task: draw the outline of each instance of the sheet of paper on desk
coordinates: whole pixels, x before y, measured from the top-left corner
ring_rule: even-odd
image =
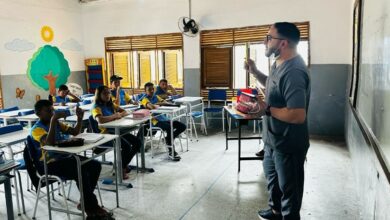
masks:
[[[94,143],[104,138],[104,136],[100,134],[94,133],[81,133],[74,137],[76,138],[80,138],[84,139],[84,143]]]

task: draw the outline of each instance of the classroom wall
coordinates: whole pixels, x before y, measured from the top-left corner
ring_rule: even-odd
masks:
[[[363,4],[363,12],[362,19],[360,63],[357,102],[356,108],[348,104],[346,114],[346,139],[353,163],[354,170],[358,187],[357,192],[360,199],[360,219],[381,220],[390,218],[390,178],[385,175],[385,167],[390,168],[389,110],[390,84],[390,70],[389,66],[390,50],[389,37],[390,39],[390,20],[388,16],[390,10],[390,6],[388,0],[365,0]],[[374,149],[370,133],[374,134],[376,140],[379,144],[379,149]],[[383,161],[379,159],[383,157]]]
[[[351,8],[351,0],[340,1],[336,0],[321,1],[303,0],[278,1],[268,0],[248,0],[244,1],[228,0],[216,0],[210,1],[198,0],[192,2],[192,17],[199,21],[202,29],[212,29],[269,24],[279,21],[290,21],[295,22],[310,21],[311,77],[313,85],[323,84],[324,80],[330,83],[317,88],[313,86],[309,119],[311,134],[339,136],[344,136],[344,120],[346,81],[351,60],[352,19]],[[86,57],[104,57],[104,37],[152,34],[178,32],[177,21],[180,16],[188,16],[188,1],[182,0],[148,1],[126,0],[116,0],[112,1],[103,0],[82,5],[82,11],[85,51]],[[200,95],[200,56],[199,37],[192,38],[184,37],[184,90],[186,95]],[[341,112],[335,117],[329,117],[335,112]]]
[[[36,0],[32,1],[26,0],[0,0],[0,25],[1,29],[0,40],[0,67],[1,83],[5,108],[16,104],[20,107],[27,107],[31,108],[35,100],[35,96],[47,97],[48,92],[37,88],[31,83],[27,77],[26,73],[28,66],[28,61],[39,48],[47,44],[58,47],[68,62],[71,72],[68,82],[73,82],[80,83],[84,90],[86,89],[84,69],[84,55],[81,18],[81,7],[78,1],[68,0]],[[41,33],[41,28],[46,25],[50,26],[55,34],[53,40],[49,43],[42,40]],[[16,99],[16,88],[24,89],[26,91],[23,99]]]

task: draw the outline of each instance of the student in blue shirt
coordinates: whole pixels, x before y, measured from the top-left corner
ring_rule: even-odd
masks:
[[[101,123],[105,123],[119,119],[126,116],[128,113],[113,102],[111,98],[111,94],[110,89],[106,86],[101,86],[97,88],[95,96],[95,103],[92,108],[91,113],[93,117],[97,122]],[[129,133],[121,136],[121,151],[122,161],[123,175],[123,179],[129,179],[128,173],[131,171],[128,169],[128,165],[132,159],[140,149],[142,143],[141,140],[142,137],[137,137]],[[99,126],[100,133],[109,133],[109,130]]]
[[[166,116],[162,115],[156,115],[152,120],[152,124],[155,126],[159,127],[164,130],[167,134],[166,138],[165,139],[168,146],[169,155],[172,160],[174,161],[178,161],[181,159],[178,155],[176,151],[172,152],[173,151],[172,146],[171,135],[171,128],[169,120]],[[153,83],[149,82],[147,83],[146,83],[144,87],[145,89],[146,95],[140,102],[141,105],[145,108],[150,110],[158,108],[159,104],[166,103],[163,99],[158,96],[154,94],[154,87]],[[182,133],[186,129],[186,125],[178,121],[173,121],[173,137],[174,139]]]
[[[167,99],[168,97],[173,95],[177,95],[177,93],[173,86],[167,83],[169,82],[165,79],[161,79],[159,82],[159,87],[158,85],[155,92],[155,96],[156,95],[163,99]]]
[[[69,102],[81,102],[81,100],[76,96],[70,92],[67,86],[63,84],[62,86],[61,84],[58,90],[58,94],[57,96],[53,96],[49,95],[49,100],[53,102],[55,104],[64,105]]]
[[[60,118],[66,117],[66,113],[62,111],[60,112],[54,112],[53,104],[48,100],[40,100],[34,105],[35,112],[39,119],[31,129],[30,134],[33,140],[34,147],[37,154],[32,156],[34,161],[36,161],[43,170],[44,154],[42,147],[46,145],[54,145],[60,141],[67,139],[67,135],[75,135],[79,134],[82,126],[83,111],[77,107],[76,113],[77,117],[77,123],[75,127],[71,127],[59,121]],[[108,219],[113,219],[108,212],[98,205],[97,199],[94,193],[101,170],[101,165],[97,160],[92,160],[81,166],[81,171],[82,175],[85,206],[85,210],[89,218]],[[59,176],[68,180],[74,180],[78,183],[77,163],[74,157],[66,156],[62,154],[50,153],[46,155],[48,174]],[[78,156],[82,162],[88,158],[82,156]],[[77,208],[81,208],[79,204]]]
[[[138,105],[138,103],[137,102],[132,100],[131,96],[124,90],[121,88],[120,83],[120,82],[123,78],[117,75],[113,75],[110,77],[111,89],[112,101],[117,105],[121,105],[134,104]]]

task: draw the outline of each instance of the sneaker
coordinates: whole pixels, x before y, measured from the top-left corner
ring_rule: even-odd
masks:
[[[169,156],[170,155],[172,154],[172,147],[168,147]],[[175,150],[174,152],[174,156],[177,157],[178,157],[178,154]]]
[[[174,156],[173,158],[171,154],[169,154],[169,158],[173,161],[180,161],[181,159],[181,157],[179,156]]]
[[[272,210],[273,209],[269,209],[267,210],[262,210],[258,211],[258,216],[260,219],[267,220],[282,220],[282,216],[279,212],[279,214],[275,214]]]
[[[260,160],[263,160],[264,158],[264,152],[265,154],[264,149],[254,154],[256,155],[256,156],[260,158]]]
[[[106,211],[106,210],[99,206],[97,208],[87,212],[87,220],[115,220],[114,216],[113,218],[113,213],[111,212]]]

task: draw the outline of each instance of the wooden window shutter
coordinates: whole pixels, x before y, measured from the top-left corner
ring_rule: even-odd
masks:
[[[117,53],[113,53],[113,66],[114,74],[121,76],[123,78],[121,81],[121,85],[124,87],[131,87],[132,85],[132,81],[130,76],[131,74],[130,75],[129,65],[129,53],[127,52],[115,52]]]
[[[261,26],[242,28],[238,28],[234,30],[234,42],[235,44],[239,43],[256,42],[263,42],[268,31],[269,27],[269,25],[265,26]]]
[[[177,62],[177,56],[176,52],[165,52],[165,60],[164,58],[165,64],[165,77],[168,81],[170,85],[171,84],[175,87],[177,87],[178,81],[178,74],[177,67],[178,69]]]
[[[231,88],[232,80],[232,48],[202,48],[202,88],[209,87],[227,87]]]
[[[183,44],[183,38],[181,33],[175,33],[171,34],[166,34],[158,35],[156,36],[157,44],[157,48],[160,49],[169,49],[182,48]]]
[[[132,49],[131,38],[129,37],[107,37],[109,38],[105,38],[105,46],[106,52],[121,51],[128,51]]]
[[[213,46],[226,45],[233,45],[234,41],[234,38],[233,29],[225,29],[221,30],[203,31],[201,33],[200,39],[201,43],[201,47]]]
[[[156,36],[135,36],[137,37],[132,37],[132,49],[135,50],[145,50],[156,49]]]
[[[300,39],[303,40],[309,40],[310,35],[309,30],[309,22],[304,22],[300,23],[295,23],[297,27],[300,31]]]
[[[263,42],[266,36],[271,25],[263,25],[261,26],[255,26],[239,28],[228,29],[210,30],[201,31],[200,36],[201,34],[201,47],[205,47],[226,45],[230,45],[242,43],[253,42]],[[309,22],[301,22],[299,23],[294,23],[300,31],[301,35],[301,40],[309,40]]]
[[[139,79],[140,87],[141,88],[143,88],[145,83],[150,82],[151,80],[151,57],[149,53],[147,52],[140,52],[139,55],[139,66],[140,72],[139,70],[140,76],[140,81]]]

